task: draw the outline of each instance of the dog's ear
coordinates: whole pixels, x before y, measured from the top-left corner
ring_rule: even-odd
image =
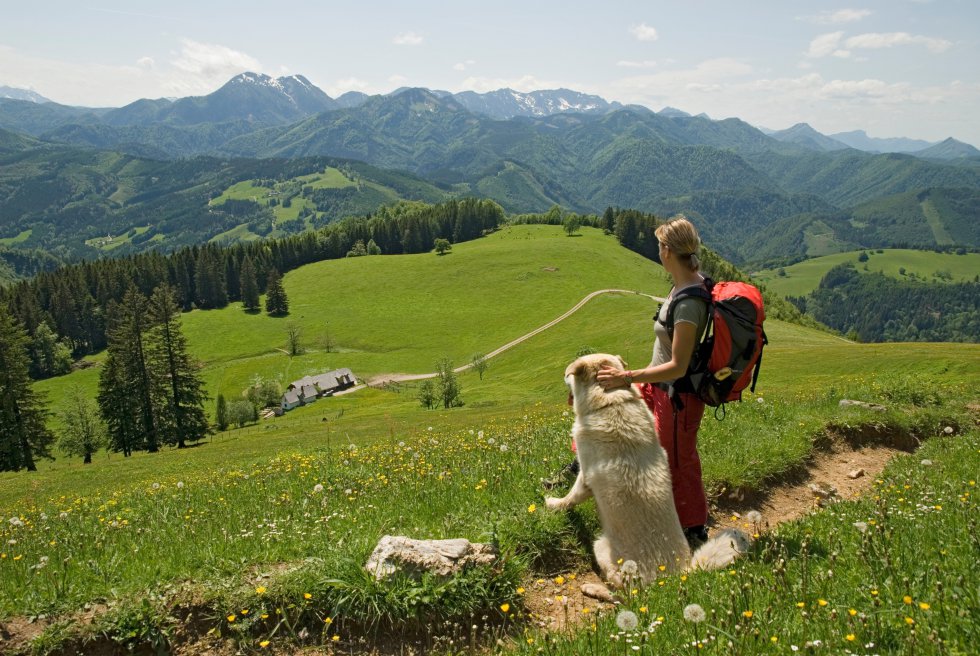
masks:
[[[579,360],[581,361],[576,362],[571,373],[576,378],[582,378],[587,371],[588,366],[586,362]]]

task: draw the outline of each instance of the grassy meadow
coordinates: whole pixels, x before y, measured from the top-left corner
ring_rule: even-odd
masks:
[[[254,426],[218,433],[195,448],[124,457],[99,455],[90,467],[62,457],[32,473],[0,474],[0,621],[43,616],[43,630],[24,650],[42,654],[67,646],[155,647],[229,639],[241,653],[288,652],[317,643],[330,653],[363,653],[373,644],[404,640],[432,653],[469,653],[466,649],[553,654],[684,653],[782,653],[819,649],[828,653],[970,653],[977,639],[980,598],[972,571],[980,544],[974,500],[980,437],[968,404],[978,402],[980,345],[857,344],[793,324],[766,322],[769,339],[757,393],[730,407],[724,422],[706,416],[699,441],[708,488],[758,490],[803,466],[830,434],[874,442],[896,436],[926,443],[919,452],[896,459],[868,498],[844,502],[762,535],[753,552],[730,570],[671,577],[633,586],[616,612],[589,615],[577,630],[549,634],[538,630],[522,599],[539,585],[557,585],[553,603],[562,604],[561,588],[589,569],[589,537],[599,529],[592,503],[569,515],[544,513],[539,481],[570,460],[563,368],[584,347],[622,354],[634,367],[649,361],[654,301],[626,292],[599,296],[560,324],[493,358],[482,380],[471,371],[460,375],[464,407],[431,411],[419,407],[412,384],[325,399]],[[183,315],[184,330],[212,396],[236,398],[254,375],[290,380],[329,368],[350,367],[359,378],[428,371],[444,355],[461,365],[550,321],[596,289],[615,288],[663,295],[669,287],[660,268],[592,229],[568,238],[559,227],[516,226],[454,248],[449,255],[375,256],[312,264],[284,276],[291,312],[285,319],[246,314],[238,307]],[[496,542],[504,558],[450,580],[398,578],[380,583],[362,569],[368,555],[383,534]],[[98,366],[37,384],[55,408],[71,386],[96,394]],[[284,353],[288,322],[300,326],[307,352],[293,358]],[[885,404],[886,413],[838,407],[840,397]],[[703,623],[683,619],[690,603],[704,608]],[[96,618],[79,619],[87,604]]]
[[[863,251],[852,251],[816,257],[782,268],[786,276],[779,275],[779,269],[769,269],[752,273],[752,279],[783,296],[804,296],[816,289],[824,275],[835,266],[850,262],[859,271],[879,272],[897,279],[907,279],[913,275],[920,280],[931,282],[951,281],[958,282],[973,281],[980,269],[980,253],[967,253],[963,255],[911,249],[884,249],[879,250],[870,249]],[[869,257],[867,262],[859,262],[858,257],[864,251]]]

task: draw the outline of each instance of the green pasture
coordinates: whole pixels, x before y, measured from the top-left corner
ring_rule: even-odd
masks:
[[[10,237],[0,238],[0,245],[9,246],[13,246],[27,240],[32,235],[32,229],[27,229],[14,236]]]
[[[34,642],[34,650],[95,638],[156,644],[174,634],[173,608],[192,598],[212,633],[236,642],[245,653],[323,641],[343,649],[396,631],[423,631],[527,654],[702,653],[792,653],[817,640],[831,653],[965,653],[976,637],[977,590],[956,577],[973,576],[976,539],[970,522],[980,442],[965,404],[978,402],[980,345],[855,343],[793,324],[772,321],[759,387],[740,404],[729,404],[724,422],[706,416],[699,439],[707,486],[715,495],[723,488],[763,489],[770,480],[800,468],[829,433],[912,435],[928,442],[922,454],[901,458],[877,484],[873,498],[848,502],[765,535],[751,555],[730,571],[693,574],[639,587],[620,608],[640,618],[633,630],[616,626],[616,613],[596,617],[564,635],[542,633],[523,613],[522,590],[589,570],[588,538],[598,527],[592,503],[569,515],[544,513],[540,480],[570,460],[564,367],[583,348],[620,354],[635,368],[650,358],[655,301],[631,292],[600,295],[564,321],[490,360],[482,380],[472,371],[460,374],[464,407],[424,411],[412,382],[324,399],[274,419],[216,434],[193,448],[132,456],[99,454],[91,466],[66,458],[40,463],[39,472],[0,473],[0,619],[43,614],[61,618],[87,604],[111,603],[113,609],[92,625],[54,624]],[[183,315],[183,327],[211,394],[234,399],[256,374],[288,381],[324,370],[349,366],[360,379],[388,373],[426,373],[441,356],[465,365],[474,352],[488,352],[558,317],[596,289],[615,288],[662,295],[669,287],[661,269],[591,228],[568,238],[559,226],[514,226],[477,241],[455,245],[449,255],[374,256],[316,263],[285,275],[291,314],[278,320],[232,307]],[[506,560],[500,569],[477,568],[448,584],[433,580],[376,583],[361,567],[383,534],[498,541]],[[36,384],[56,408],[72,386],[96,395],[99,355],[92,367]],[[299,325],[308,352],[292,358],[285,353],[287,323]],[[837,406],[842,397],[886,404],[884,414]],[[697,628],[682,618],[685,604],[702,604],[709,618]]]
[[[298,193],[302,187],[338,189],[357,185],[342,172],[334,167],[326,167],[323,172],[306,175],[275,184],[273,188],[256,185],[254,180],[245,180],[232,185],[211,201],[212,205],[219,205],[230,199],[251,200],[263,205],[268,205],[271,198],[277,198],[281,200],[286,197],[286,192]],[[290,207],[284,207],[281,203],[272,208],[277,222],[286,222],[296,220],[302,210],[308,207],[312,209],[312,203],[300,194],[292,197]],[[245,235],[233,234],[234,230],[214,237],[215,240],[229,240],[245,237]]]
[[[833,267],[845,263],[853,263],[858,271],[880,272],[896,279],[908,279],[913,275],[920,280],[932,282],[943,281],[944,277],[937,277],[937,273],[948,274],[951,282],[973,281],[980,271],[980,253],[967,253],[962,255],[906,249],[884,249],[880,254],[875,248],[862,251],[852,251],[813,258],[782,268],[786,275],[780,277],[778,269],[769,269],[753,273],[753,279],[765,284],[767,288],[785,296],[803,296],[816,289],[824,275]],[[860,252],[866,252],[870,258],[865,262],[858,262]],[[900,273],[900,269],[905,269],[905,274]]]

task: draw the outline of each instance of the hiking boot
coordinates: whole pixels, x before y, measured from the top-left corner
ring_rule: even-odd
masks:
[[[541,485],[546,490],[551,490],[560,486],[569,485],[575,481],[579,471],[579,463],[577,459],[566,465],[554,475],[545,479],[541,479]]]
[[[702,545],[708,540],[708,531],[704,525],[699,525],[697,526],[687,527],[683,529],[684,535],[688,542],[691,549],[695,550]]]

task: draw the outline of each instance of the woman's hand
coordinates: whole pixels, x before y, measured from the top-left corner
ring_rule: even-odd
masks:
[[[612,366],[607,365],[603,365],[599,370],[596,377],[598,383],[604,389],[626,386],[626,382],[627,372]]]

